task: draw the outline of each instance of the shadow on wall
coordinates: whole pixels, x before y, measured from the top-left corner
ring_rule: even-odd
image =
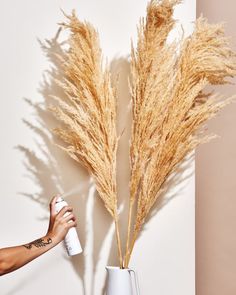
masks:
[[[60,29],[54,38],[40,43],[42,49],[51,63],[51,68],[45,73],[43,81],[38,90],[43,98],[42,102],[34,103],[29,99],[24,99],[33,111],[35,125],[27,120],[23,120],[27,127],[31,129],[35,137],[36,149],[35,151],[23,146],[17,148],[26,155],[24,164],[29,178],[38,186],[39,191],[34,193],[21,192],[20,194],[29,198],[33,201],[39,203],[48,214],[48,204],[52,196],[57,193],[63,194],[65,191],[65,198],[79,216],[78,226],[81,243],[84,250],[82,254],[69,259],[74,269],[82,283],[83,295],[104,293],[105,283],[105,265],[117,265],[118,261],[116,243],[112,221],[109,215],[104,208],[102,202],[98,197],[91,178],[83,167],[67,156],[65,152],[58,148],[55,143],[59,143],[58,139],[53,136],[51,130],[58,126],[58,122],[47,108],[53,103],[52,96],[65,97],[64,93],[55,81],[62,78],[62,67],[56,55],[63,55],[63,42],[59,43]],[[113,79],[119,74],[118,95],[118,121],[117,126],[118,134],[122,134],[118,151],[117,164],[118,168],[117,175],[119,202],[124,208],[128,208],[127,204],[129,193],[129,146],[131,115],[130,110],[130,100],[128,82],[128,78],[130,74],[130,65],[127,57],[120,57],[112,60],[110,67]],[[172,197],[181,193],[181,189],[172,193],[169,188],[186,179],[192,174],[192,170],[187,169],[192,162],[188,159],[179,169],[179,173],[172,177],[150,216],[148,222]],[[126,234],[127,212],[123,209],[120,219],[122,238],[124,244]],[[6,295],[14,295],[17,289],[15,287]],[[170,192],[165,199],[167,188]],[[183,177],[184,170],[189,172]]]
[[[62,56],[64,43],[59,41],[60,33],[60,29],[54,38],[43,42],[39,42],[51,65],[50,69],[46,71],[43,77],[43,81],[39,88],[39,92],[44,100],[35,103],[30,99],[24,99],[34,113],[33,124],[27,119],[23,119],[24,124],[31,129],[35,138],[36,150],[31,150],[24,146],[19,145],[17,149],[23,153],[25,157],[24,165],[27,172],[27,176],[38,186],[38,192],[31,193],[25,192],[20,192],[20,195],[26,196],[31,200],[40,204],[45,210],[45,218],[48,218],[48,205],[52,196],[58,193],[63,194],[67,202],[74,208],[74,212],[79,215],[78,222],[78,230],[81,243],[83,250],[82,254],[71,258],[63,257],[70,260],[76,273],[81,281],[84,295],[93,294],[98,294],[98,290],[104,290],[105,274],[105,265],[117,265],[117,251],[114,233],[114,228],[111,217],[104,208],[102,202],[98,196],[91,178],[85,169],[73,160],[63,151],[56,144],[60,143],[59,139],[53,136],[52,129],[58,126],[58,122],[48,108],[52,105],[53,101],[52,96],[62,97],[66,99],[64,93],[56,82],[56,80],[60,80],[62,76],[62,67],[56,55]],[[121,101],[117,104],[120,106],[119,113],[128,115],[128,111],[121,110],[121,106],[126,107],[129,100],[128,87],[129,64],[127,58],[115,58],[111,63],[111,68],[112,76],[115,78],[119,72],[123,79],[119,83],[119,95]],[[121,151],[118,156],[121,163],[128,162],[122,158],[124,146],[121,144]],[[97,279],[96,275],[100,269],[104,272],[103,281]],[[124,115],[119,120],[118,124],[123,131],[124,125]],[[6,295],[13,295],[18,288],[14,288]],[[128,171],[125,173],[120,173],[122,179],[127,178]],[[123,138],[127,139],[128,132],[123,132]]]

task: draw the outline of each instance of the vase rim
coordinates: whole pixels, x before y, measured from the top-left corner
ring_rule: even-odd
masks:
[[[123,269],[118,266],[106,266],[105,268],[109,270],[115,270],[113,271],[118,270],[123,271],[132,270],[129,268],[125,268]]]

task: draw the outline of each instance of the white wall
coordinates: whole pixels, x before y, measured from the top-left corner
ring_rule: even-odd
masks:
[[[0,247],[28,242],[43,235],[47,229],[47,210],[43,204],[47,204],[52,195],[59,191],[67,191],[74,187],[78,188],[79,193],[72,193],[67,200],[72,204],[79,216],[79,233],[84,249],[84,255],[71,259],[67,258],[63,248],[59,246],[30,264],[15,272],[0,278],[0,295],[51,294],[101,294],[101,289],[104,283],[105,274],[104,267],[107,263],[112,264],[116,261],[116,249],[114,243],[110,247],[113,237],[113,229],[110,224],[110,217],[105,213],[99,200],[93,197],[93,188],[89,190],[89,178],[85,170],[77,166],[52,144],[52,140],[44,123],[51,128],[54,122],[48,114],[39,109],[39,102],[48,102],[48,93],[55,90],[53,85],[47,84],[42,76],[45,70],[50,68],[50,64],[43,54],[37,39],[53,39],[58,28],[57,23],[64,20],[60,8],[69,13],[75,7],[80,18],[89,20],[98,28],[104,53],[112,63],[113,72],[121,71],[119,115],[120,113],[119,130],[123,129],[125,108],[128,100],[127,91],[127,79],[128,67],[126,59],[130,48],[130,38],[136,34],[136,25],[140,16],[145,14],[146,1],[110,1],[106,0],[98,1],[84,0],[74,1],[45,0],[37,1],[22,0],[1,2],[0,20],[1,34],[1,91],[0,126],[1,138],[0,169],[1,183],[0,190],[1,204],[0,227]],[[194,185],[193,175],[185,184],[178,197],[167,203],[147,225],[135,248],[131,266],[138,270],[142,294],[195,295],[195,269]],[[125,134],[119,152],[119,195],[127,199],[128,164],[127,151],[127,134]],[[189,0],[177,9],[176,17],[180,18],[188,34],[192,28],[191,21],[195,20],[195,0]],[[29,128],[21,120],[25,119],[40,128]],[[30,107],[22,98],[27,97],[36,105]],[[18,144],[27,147],[19,149]]]

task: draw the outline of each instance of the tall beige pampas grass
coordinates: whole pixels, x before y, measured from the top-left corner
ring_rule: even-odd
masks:
[[[179,1],[170,1],[166,0],[159,4],[155,1],[150,2],[147,7],[147,13],[146,20],[142,17],[138,29],[138,41],[136,51],[132,43],[131,54],[131,68],[132,80],[131,91],[133,108],[132,109],[132,126],[130,152],[130,164],[131,168],[130,189],[129,215],[128,220],[128,231],[126,246],[126,257],[125,265],[128,266],[129,257],[131,253],[129,253],[129,247],[132,222],[132,214],[134,205],[138,198],[138,193],[145,170],[146,163],[148,163],[152,152],[157,149],[155,136],[159,136],[157,128],[158,122],[161,122],[161,117],[165,111],[165,100],[169,99],[167,92],[164,97],[163,94],[170,86],[170,78],[174,80],[174,76],[170,75],[174,66],[175,60],[175,52],[176,48],[173,46],[165,47],[164,45],[169,34],[175,23],[172,16],[174,7]],[[163,103],[157,100],[162,99]]]
[[[67,16],[68,22],[62,25],[70,31],[70,36],[68,40],[69,49],[59,56],[64,68],[64,76],[62,81],[58,81],[66,95],[68,99],[56,98],[57,105],[51,109],[63,125],[55,131],[66,144],[62,147],[70,156],[78,162],[83,164],[93,176],[98,193],[115,224],[120,267],[128,267],[132,252],[136,241],[149,214],[170,178],[182,162],[198,145],[211,139],[213,135],[204,135],[204,123],[215,115],[223,107],[233,99],[223,98],[213,93],[205,93],[204,88],[208,85],[218,85],[229,83],[228,78],[236,76],[236,53],[230,49],[229,42],[224,33],[224,28],[222,24],[210,24],[201,16],[196,22],[194,31],[191,36],[172,43],[166,41],[175,24],[173,13],[175,7],[181,0],[152,0],[148,3],[146,18],[141,19],[138,28],[138,39],[136,48],[132,43],[131,54],[131,76],[130,89],[132,101],[132,120],[130,150],[130,184],[129,211],[127,229],[126,251],[124,257],[122,255],[117,208],[116,161],[118,138],[116,131],[116,89],[111,83],[111,77],[108,67],[103,65],[101,51],[97,32],[89,22],[80,22],[73,11],[72,16]]]
[[[131,176],[130,181],[130,206],[125,261],[125,267],[128,266],[135,242],[149,213],[161,193],[166,182],[185,157],[196,148],[199,144],[209,140],[212,136],[208,135],[204,136],[202,127],[205,122],[213,116],[233,98],[219,100],[219,96],[202,92],[208,84],[218,85],[228,83],[227,78],[236,76],[236,56],[229,46],[229,41],[224,35],[224,29],[222,24],[210,25],[202,16],[197,20],[194,32],[191,36],[181,41],[181,44],[167,44],[166,39],[174,23],[172,17],[174,5],[181,1],[164,0],[161,2],[153,0],[148,4],[146,21],[141,20],[138,30],[138,41],[136,50],[132,46],[131,63],[131,71],[132,75],[131,92],[133,105],[132,110],[133,118],[130,151]],[[138,205],[134,220],[134,227],[131,238],[132,217],[135,201]]]
[[[64,73],[64,79],[58,82],[64,91],[67,97],[67,101],[56,98],[58,106],[52,108],[53,113],[64,124],[61,128],[57,128],[55,131],[66,144],[62,148],[76,161],[85,166],[92,175],[94,179],[98,193],[108,211],[114,220],[116,229],[116,233],[120,265],[122,268],[122,257],[120,237],[118,224],[117,201],[116,168],[116,157],[118,141],[116,130],[116,104],[117,100],[115,91],[111,84],[110,73],[107,66],[103,66],[101,51],[99,41],[98,33],[89,22],[80,22],[73,11],[72,16],[67,16],[68,22],[62,25],[66,28],[70,30],[70,36],[68,41],[69,49],[65,53],[63,57],[59,56],[63,65]]]

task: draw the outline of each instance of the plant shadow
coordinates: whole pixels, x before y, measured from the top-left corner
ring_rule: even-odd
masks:
[[[52,130],[58,126],[58,122],[49,110],[53,103],[52,97],[54,96],[66,99],[65,95],[56,81],[62,77],[62,67],[58,57],[64,55],[64,43],[59,41],[60,33],[60,28],[54,38],[39,43],[51,66],[43,75],[43,80],[40,85],[38,91],[43,100],[35,102],[32,99],[24,98],[25,102],[31,110],[32,118],[23,119],[23,123],[30,129],[34,138],[34,148],[31,149],[22,145],[16,147],[24,156],[24,165],[27,177],[38,187],[37,191],[32,193],[26,192],[19,192],[19,196],[24,196],[37,203],[45,210],[45,215],[40,219],[48,219],[48,205],[52,196],[59,193],[63,195],[66,200],[74,209],[75,214],[78,214],[78,230],[79,236],[83,250],[83,254],[68,258],[65,254],[63,258],[70,261],[81,282],[83,295],[87,295],[98,294],[98,290],[102,290],[100,294],[104,293],[106,275],[105,270],[105,265],[117,265],[118,261],[116,243],[114,243],[114,227],[111,217],[105,210],[101,200],[97,195],[92,179],[85,169],[68,156],[56,145],[60,144],[60,140],[53,135]],[[121,57],[117,57],[111,63],[111,68],[112,76],[116,77],[118,72],[127,78],[129,68],[127,60]],[[118,85],[119,99],[118,105],[126,106],[128,97],[128,84],[124,85],[123,79]],[[123,182],[127,174],[118,171],[118,183],[120,177]],[[120,163],[125,163],[122,150],[121,150],[118,155]],[[12,295],[16,293],[17,288],[14,287],[7,295]],[[119,118],[118,123],[123,128],[124,118]],[[119,170],[125,171],[123,165],[119,165]],[[121,149],[124,149],[124,143],[122,144],[124,136],[121,141]],[[120,108],[120,114],[123,115],[123,111]],[[124,195],[121,190],[120,194]]]
[[[58,122],[48,109],[53,103],[52,95],[66,100],[65,95],[56,81],[62,79],[62,66],[58,57],[64,55],[64,43],[59,41],[60,29],[52,40],[39,41],[41,47],[51,65],[50,69],[45,72],[38,91],[43,99],[39,102],[34,102],[30,99],[24,99],[33,113],[33,120],[23,119],[24,124],[31,130],[35,138],[35,149],[32,150],[20,144],[17,149],[24,154],[24,164],[27,175],[38,187],[38,191],[33,193],[21,192],[19,194],[26,197],[35,202],[39,203],[45,210],[45,218],[48,218],[48,205],[52,196],[58,193],[65,194],[66,201],[74,208],[74,212],[78,215],[78,230],[81,243],[84,253],[70,258],[63,256],[70,261],[81,282],[83,295],[97,295],[101,289],[101,294],[105,294],[105,282],[106,276],[105,265],[117,265],[118,261],[116,244],[112,219],[105,210],[101,200],[97,195],[92,179],[85,169],[69,157],[56,145],[61,142],[51,134],[52,129],[58,126]],[[128,57],[115,57],[110,64],[110,70],[114,81],[119,74],[118,91],[118,119],[117,126],[118,134],[122,135],[120,139],[117,158],[117,181],[119,204],[122,204],[120,212],[120,222],[121,238],[123,242],[122,249],[126,249],[124,243],[126,236],[127,212],[129,196],[129,147],[131,118],[128,79],[130,75],[130,66]],[[178,174],[171,178],[151,213],[144,228],[144,231],[152,217],[174,197],[166,198],[166,191],[190,175],[181,176],[190,162],[188,161],[179,168]],[[14,295],[17,288],[13,288],[7,295]]]

